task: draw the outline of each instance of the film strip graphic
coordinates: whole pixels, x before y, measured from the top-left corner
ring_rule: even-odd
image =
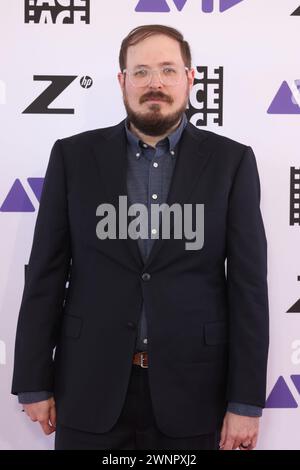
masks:
[[[200,126],[207,126],[209,116],[213,118],[213,123],[222,126],[223,124],[223,94],[224,76],[223,67],[214,68],[212,76],[209,76],[208,66],[197,66],[193,89],[190,94],[189,108],[188,108],[186,113],[189,121],[197,127]]]
[[[300,225],[300,168],[296,169],[295,167],[291,167],[290,172],[290,225],[296,225],[296,224]]]

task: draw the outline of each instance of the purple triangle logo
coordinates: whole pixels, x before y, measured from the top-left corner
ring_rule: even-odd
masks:
[[[298,406],[285,381],[281,375],[275,384],[266,401],[266,408],[297,408]]]
[[[135,11],[140,12],[168,12],[171,10],[165,0],[139,0],[139,1],[135,9]]]
[[[300,394],[300,375],[291,375],[291,378],[299,394]]]
[[[9,192],[2,205],[0,209],[1,212],[34,212],[35,209],[30,200],[19,179],[16,179]]]
[[[268,114],[300,114],[300,106],[298,105],[291,89],[286,81],[284,81],[279,89],[268,110]],[[300,85],[299,80],[296,80],[295,84],[300,95]]]
[[[187,1],[188,0],[173,0],[174,3],[179,11],[181,11],[185,5]]]
[[[223,12],[233,7],[244,0],[220,0],[220,12]]]
[[[170,8],[166,0],[139,0],[137,5],[135,9],[136,12],[170,12]],[[220,0],[220,12],[224,12],[245,0]],[[211,13],[214,9],[215,0],[202,0],[202,11],[206,13]],[[174,4],[179,12],[182,10],[187,2],[187,0],[171,0]]]
[[[139,0],[139,1],[135,9],[135,11],[140,12],[168,12],[171,10],[170,9],[166,1],[167,0]],[[187,1],[188,0],[172,0],[178,10],[181,11],[185,5]]]
[[[44,181],[44,178],[36,177],[31,177],[27,179],[27,180],[37,199],[40,203],[40,201],[42,190],[43,185]]]

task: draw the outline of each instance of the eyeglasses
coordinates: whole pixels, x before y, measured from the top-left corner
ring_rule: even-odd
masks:
[[[139,68],[132,70],[123,69],[123,74],[127,74],[129,78],[130,83],[135,87],[146,87],[151,83],[154,72],[157,72],[161,83],[166,86],[175,86],[182,82],[183,77],[188,70],[188,67],[165,66],[158,69]]]

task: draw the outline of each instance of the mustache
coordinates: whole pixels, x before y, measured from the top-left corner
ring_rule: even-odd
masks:
[[[173,101],[173,99],[169,96],[166,95],[161,92],[150,92],[148,93],[147,93],[140,98],[140,104],[142,104],[147,101],[151,99],[159,99],[168,103],[172,103]]]

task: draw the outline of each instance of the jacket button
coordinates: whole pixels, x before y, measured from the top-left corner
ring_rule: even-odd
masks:
[[[133,322],[128,322],[127,325],[129,328],[134,329],[136,328],[136,324]]]
[[[151,275],[148,273],[143,273],[142,276],[142,280],[147,281],[149,281],[151,279]]]

